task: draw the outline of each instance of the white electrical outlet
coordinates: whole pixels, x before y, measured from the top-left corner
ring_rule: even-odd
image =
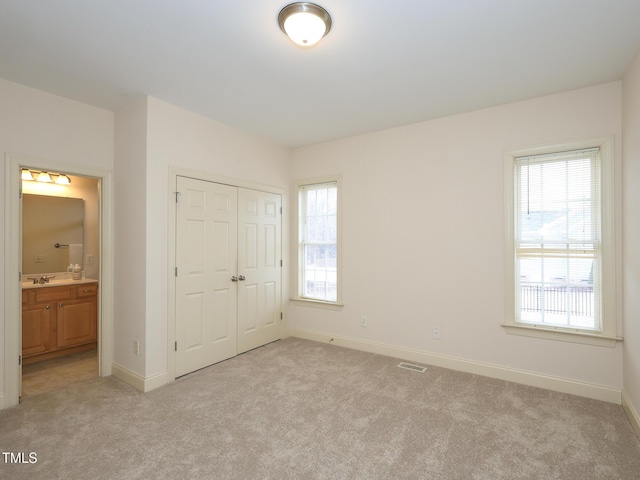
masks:
[[[86,257],[86,262],[84,262],[88,265],[90,265],[94,263],[94,258],[93,254],[87,254]]]
[[[366,315],[362,315],[361,317],[361,321],[360,326],[363,327],[367,327],[368,321],[368,317]]]
[[[134,340],[133,343],[133,351],[134,355],[139,355],[139,342],[138,340]]]
[[[43,254],[37,254],[35,259],[35,263],[46,263],[46,256]]]
[[[440,327],[435,327],[434,329],[433,327],[432,338],[436,339],[440,339],[441,337]]]

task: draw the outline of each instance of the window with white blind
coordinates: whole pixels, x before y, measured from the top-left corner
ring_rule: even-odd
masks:
[[[615,285],[613,246],[613,181],[609,144],[595,141],[582,144],[564,145],[508,153],[506,161],[508,253],[506,277],[509,295],[507,301],[507,326],[592,337],[615,337]]]
[[[298,269],[298,299],[319,302],[324,302],[338,305],[341,299],[340,291],[339,232],[339,178],[332,178],[306,182],[298,182],[298,224],[299,240]]]

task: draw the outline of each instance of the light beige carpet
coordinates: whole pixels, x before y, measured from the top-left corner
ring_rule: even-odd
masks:
[[[37,464],[0,464],[0,479],[456,479],[640,479],[640,443],[620,406],[433,367],[422,373],[397,368],[399,360],[291,337],[202,370],[145,395],[113,378],[92,378],[67,390],[33,396],[17,407],[0,412],[0,447],[3,452],[37,452]]]

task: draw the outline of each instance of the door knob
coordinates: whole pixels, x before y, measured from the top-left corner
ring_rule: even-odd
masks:
[[[232,282],[236,282],[238,281],[238,277],[234,276],[232,276],[231,280]]]
[[[238,280],[243,281],[247,278],[243,275],[239,275],[238,278]]]

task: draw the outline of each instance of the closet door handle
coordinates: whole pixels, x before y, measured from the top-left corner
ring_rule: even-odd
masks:
[[[238,278],[238,280],[243,281],[247,278],[243,275],[239,275]]]
[[[238,281],[238,277],[234,276],[232,276],[231,279],[232,282],[236,282]]]

